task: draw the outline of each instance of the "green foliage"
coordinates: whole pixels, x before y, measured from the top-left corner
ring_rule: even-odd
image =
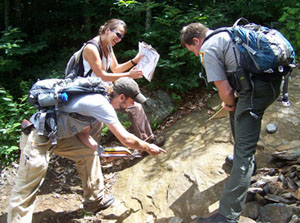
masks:
[[[43,49],[48,45],[43,41],[36,43],[31,43],[25,40],[28,36],[18,28],[8,27],[6,30],[2,31],[2,35],[0,39],[0,80],[1,84],[5,89],[9,90],[14,97],[21,97],[20,91],[19,84],[24,78],[26,80],[24,70],[28,67],[30,68],[32,64],[32,60],[34,61],[38,59],[30,58],[35,54]]]
[[[8,27],[7,30],[0,32],[2,33],[2,37],[0,39],[0,72],[10,72],[14,70],[21,70],[22,67],[21,56],[32,53],[35,53],[41,50],[46,46],[45,42],[41,42],[36,44],[32,44],[30,43],[24,44],[24,40],[22,40],[28,36],[24,33],[18,28],[16,28]]]
[[[127,7],[137,2],[133,0],[129,1],[118,0],[115,4],[119,6],[126,6]]]
[[[122,0],[110,1],[75,0],[62,0],[58,1],[46,0],[31,0],[29,1],[22,1],[18,8],[21,16],[11,13],[9,23],[11,27],[1,27],[0,48],[0,81],[1,85],[0,114],[0,134],[2,142],[0,149],[1,163],[9,163],[18,156],[17,144],[20,132],[19,124],[23,118],[29,118],[34,111],[26,102],[26,97],[29,87],[38,79],[63,77],[63,71],[70,56],[81,47],[83,42],[96,36],[100,25],[111,18],[119,18],[127,22],[127,32],[122,42],[114,47],[114,51],[120,63],[127,61],[136,55],[138,48],[138,41],[144,41],[154,47],[161,56],[152,82],[141,79],[137,80],[141,87],[145,87],[150,91],[159,88],[169,91],[175,101],[181,101],[180,95],[198,87],[206,88],[204,79],[199,78],[198,74],[201,70],[200,60],[180,45],[180,31],[183,26],[191,22],[201,22],[213,29],[223,26],[231,26],[238,17],[246,17],[249,21],[279,29],[292,43],[297,53],[300,49],[299,17],[300,3],[296,0],[206,0],[200,2],[196,0],[179,1],[167,0],[134,0],[126,1]],[[16,8],[14,4],[20,1],[11,1],[11,12]],[[4,5],[0,3],[0,7],[4,12]],[[5,24],[2,16],[0,20]],[[125,119],[123,124],[128,125]]]
[[[127,114],[122,113],[118,112],[117,111],[118,117],[118,118],[123,126],[126,128],[124,129],[129,129],[132,123],[128,120],[128,118]],[[101,135],[104,136],[106,136],[109,130],[107,126],[104,126],[102,129]]]
[[[0,143],[1,141],[0,148],[0,166],[7,165],[14,161],[19,155],[18,147],[21,130],[20,128],[22,119],[27,117],[34,112],[34,108],[30,107],[27,102],[27,94],[18,100],[20,101],[15,101],[8,91],[1,87],[0,88]]]
[[[280,25],[277,27],[280,27],[280,30],[287,38],[292,44],[296,52],[296,53],[300,52],[300,19],[298,15],[299,15],[300,11],[300,2],[296,2],[298,3],[291,7],[284,7],[283,9],[283,13],[280,19],[279,18]]]
[[[109,130],[107,126],[104,126],[102,129],[101,136],[102,134],[102,137],[107,135],[107,134]]]
[[[152,2],[135,2],[135,4],[125,6],[119,3],[118,13],[125,15],[129,13],[140,16],[138,17],[134,17],[135,22],[133,24],[134,27],[130,27],[127,29],[139,30],[135,32],[136,37],[134,40],[144,41],[154,46],[160,55],[160,59],[152,82],[147,84],[149,89],[161,88],[179,93],[185,93],[191,89],[199,86],[198,76],[197,74],[200,67],[199,61],[185,49],[182,48],[180,44],[179,34],[182,27],[185,24],[192,21],[200,21],[204,19],[201,15],[200,11],[194,8],[189,9],[187,13],[180,9],[170,5],[165,2],[160,3]],[[152,18],[151,27],[147,31],[141,24],[145,24],[145,13],[151,9],[152,11]]]
[[[177,103],[179,103],[181,100],[181,96],[173,92],[171,95],[171,98]]]

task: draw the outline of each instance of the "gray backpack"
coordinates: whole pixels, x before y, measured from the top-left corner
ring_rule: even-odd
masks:
[[[59,109],[59,105],[68,103],[68,102],[72,96],[80,94],[88,94],[95,93],[100,94],[104,96],[108,99],[106,90],[101,79],[97,77],[78,77],[75,79],[52,79],[38,80],[31,88],[29,92],[28,99],[29,103],[38,109],[39,121],[40,122],[37,128],[38,134],[43,135],[46,133],[50,140],[52,145],[56,145],[57,141],[55,136],[57,131],[57,122],[56,118],[59,113],[63,113]],[[88,117],[75,113],[68,113],[69,116],[83,121],[93,119],[92,117]]]
[[[65,77],[73,79],[79,76],[80,77],[85,77],[90,76],[91,72],[92,74],[92,69],[90,69],[86,75],[84,75],[83,58],[83,51],[85,47],[87,44],[91,44],[97,47],[100,57],[101,59],[102,57],[102,52],[98,43],[96,40],[92,39],[85,43],[84,43],[82,47],[72,55],[67,64],[65,71]]]

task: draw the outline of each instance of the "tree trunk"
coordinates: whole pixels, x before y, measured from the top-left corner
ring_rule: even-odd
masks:
[[[7,28],[10,24],[10,7],[9,0],[4,0],[4,6],[5,8],[4,11],[5,9],[4,14],[4,18],[5,28]]]
[[[152,21],[152,13],[151,8],[148,8],[146,12],[146,19],[145,30],[148,31],[150,29]],[[150,3],[151,1],[152,0],[147,0],[147,3]]]
[[[92,24],[90,14],[91,13],[84,13],[85,17],[84,18],[84,28],[85,26],[84,30],[86,34],[87,33],[90,37],[92,35],[91,24]],[[86,8],[84,10],[87,12],[89,11],[90,4],[90,0],[86,0],[85,2],[86,2],[84,7]]]
[[[22,16],[21,11],[21,0],[14,0],[14,4],[13,9],[16,20],[14,23],[14,26],[18,26],[20,24]]]

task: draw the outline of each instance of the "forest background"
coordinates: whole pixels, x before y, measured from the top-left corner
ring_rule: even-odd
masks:
[[[143,0],[139,1],[101,0],[4,0],[0,2],[2,14],[0,21],[1,36],[0,42],[0,169],[9,164],[19,157],[19,151],[18,147],[20,132],[20,123],[25,118],[29,118],[36,110],[27,103],[28,90],[37,79],[54,78],[63,78],[66,64],[71,55],[81,47],[83,43],[97,35],[99,26],[111,18],[119,18],[127,22],[127,32],[123,41],[114,48],[119,62],[124,62],[134,57],[138,49],[138,41],[144,41],[153,46],[160,53],[160,59],[152,82],[148,82],[144,79],[138,81],[141,87],[150,91],[158,89],[162,89],[170,93],[174,99],[180,100],[180,96],[196,88],[206,88],[205,84],[198,74],[201,70],[200,64],[197,58],[181,47],[179,38],[181,28],[191,22],[200,22],[212,29],[224,26],[231,26],[240,17],[245,17],[251,22],[278,29],[290,40],[298,55],[300,48],[300,2],[296,0],[188,0],[181,1],[171,0]]]

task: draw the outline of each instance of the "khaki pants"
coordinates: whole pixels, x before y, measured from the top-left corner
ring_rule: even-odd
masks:
[[[37,135],[37,131],[33,130],[29,135],[22,134],[20,142],[21,155],[18,173],[16,177],[15,185],[12,190],[10,200],[9,202],[7,222],[10,223],[31,223],[36,197],[39,188],[42,184],[45,178],[50,158],[53,153],[72,160],[76,162],[77,170],[81,178],[84,193],[83,196],[86,203],[92,202],[98,200],[103,196],[104,188],[103,177],[99,157],[90,149],[81,144],[81,143],[76,136],[58,140],[58,144],[54,149],[49,151],[50,145],[49,141],[47,137]]]
[[[131,106],[126,109],[125,111],[120,111],[127,114],[129,119],[132,124],[130,131],[131,132],[136,136],[141,139],[143,140],[147,140],[153,137],[153,133],[149,122],[143,108],[141,104],[134,102],[134,105]]]

